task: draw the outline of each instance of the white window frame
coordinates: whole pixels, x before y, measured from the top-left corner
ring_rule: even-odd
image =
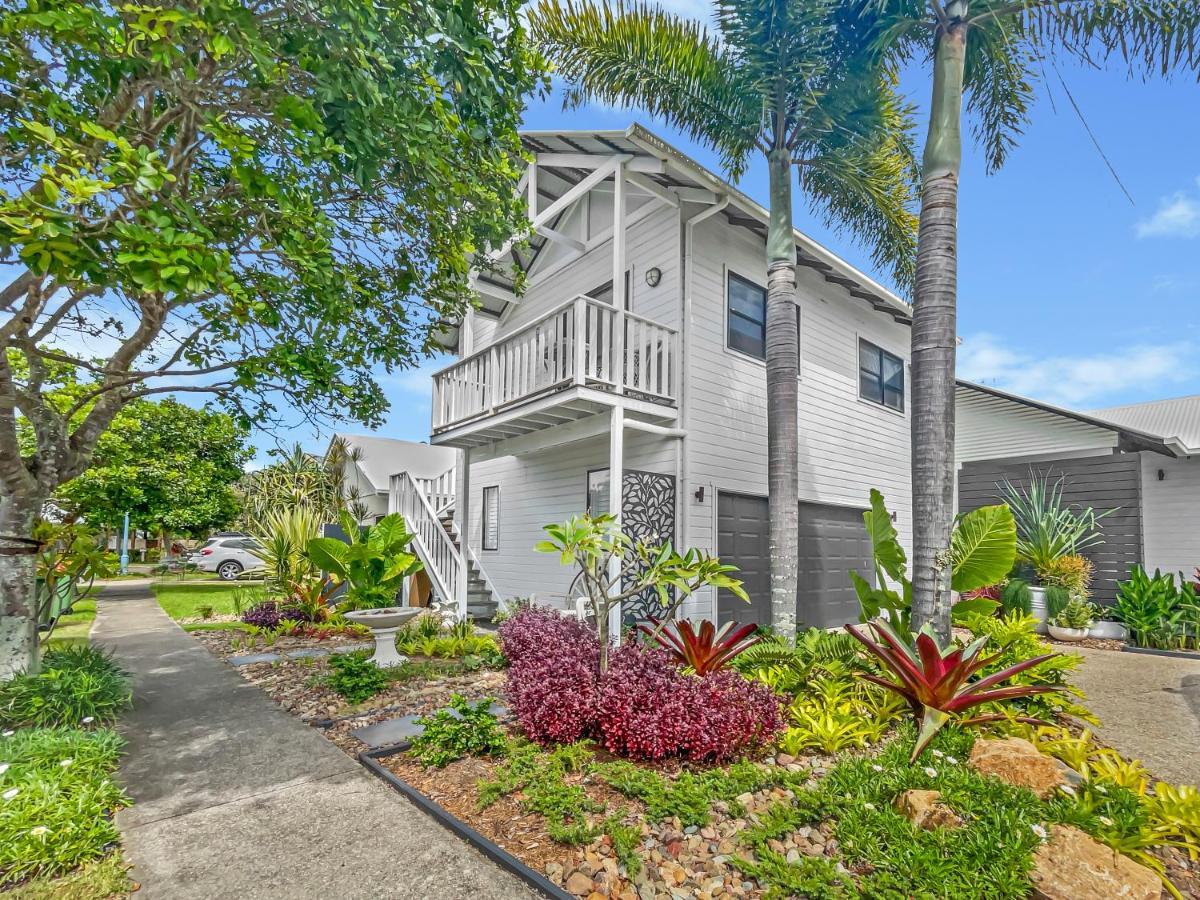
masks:
[[[481,499],[481,525],[480,546],[483,551],[498,551],[499,545],[500,516],[501,498],[499,485],[487,485],[482,488]],[[488,542],[489,530],[489,514],[488,497],[490,491],[494,493],[495,498],[494,515],[492,523],[493,527],[494,539],[490,547]]]

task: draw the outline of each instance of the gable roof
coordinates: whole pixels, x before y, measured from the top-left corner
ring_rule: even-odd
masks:
[[[375,491],[384,492],[389,491],[391,475],[408,470],[416,478],[430,478],[442,474],[455,464],[456,452],[453,448],[431,446],[427,444],[371,435],[356,435],[337,433],[330,441],[342,439],[351,450],[357,449],[362,452],[357,464],[359,470]]]
[[[1117,424],[1161,436],[1167,443],[1175,443],[1184,455],[1200,454],[1200,395],[1182,397],[1114,407],[1094,411],[1092,415]]]
[[[636,169],[638,163],[661,163],[661,171],[639,172],[638,177],[661,192],[674,193],[684,201],[706,194],[709,202],[725,196],[730,201],[721,213],[729,224],[746,228],[765,240],[769,219],[768,210],[731,184],[637,122],[622,130],[546,130],[521,132],[523,147],[532,154],[611,156],[615,154],[631,155],[630,167]],[[882,285],[796,228],[797,265],[817,271],[826,282],[843,287],[850,296],[903,323],[911,324],[912,306]],[[552,203],[591,174],[590,170],[563,165],[538,165],[539,178],[536,185],[539,196]],[[549,241],[545,236],[532,233],[523,248],[508,247],[497,259],[511,261],[528,274]],[[508,295],[514,283],[500,266],[479,275],[480,280]],[[481,292],[481,311],[492,316],[501,316],[509,301]],[[451,348],[457,344],[457,323],[447,323],[442,342]]]
[[[1049,404],[996,388],[958,379],[956,383],[957,390],[980,393],[1066,419],[1114,432],[1119,436],[1121,449],[1132,450],[1149,450],[1169,455],[1177,455],[1178,447],[1170,446],[1171,442],[1159,434],[1122,423],[1096,413],[1088,414]]]

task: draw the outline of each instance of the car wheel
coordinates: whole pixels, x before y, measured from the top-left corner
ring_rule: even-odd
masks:
[[[240,576],[243,571],[241,564],[235,561],[227,561],[220,564],[217,569],[217,573],[220,578],[224,580],[235,580]]]

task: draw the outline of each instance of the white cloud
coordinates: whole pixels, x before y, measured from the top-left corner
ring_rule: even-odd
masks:
[[[1173,237],[1191,238],[1200,236],[1200,192],[1191,193],[1180,191],[1160,200],[1159,206],[1153,215],[1136,223],[1135,230],[1138,238]],[[1197,179],[1197,187],[1200,187],[1200,179]]]
[[[1151,399],[1165,395],[1176,385],[1194,381],[1200,371],[1193,346],[1186,342],[1132,345],[1118,349],[1087,354],[1039,356],[1015,349],[996,335],[982,333],[966,338],[958,351],[957,372],[960,377],[1047,402],[1073,408],[1097,407],[1119,402],[1132,393],[1146,392]]]

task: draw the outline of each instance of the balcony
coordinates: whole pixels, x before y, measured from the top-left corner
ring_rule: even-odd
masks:
[[[464,447],[479,446],[578,419],[612,407],[618,394],[628,408],[649,418],[674,419],[679,373],[676,330],[582,295],[558,307],[510,335],[434,375],[432,443]]]

